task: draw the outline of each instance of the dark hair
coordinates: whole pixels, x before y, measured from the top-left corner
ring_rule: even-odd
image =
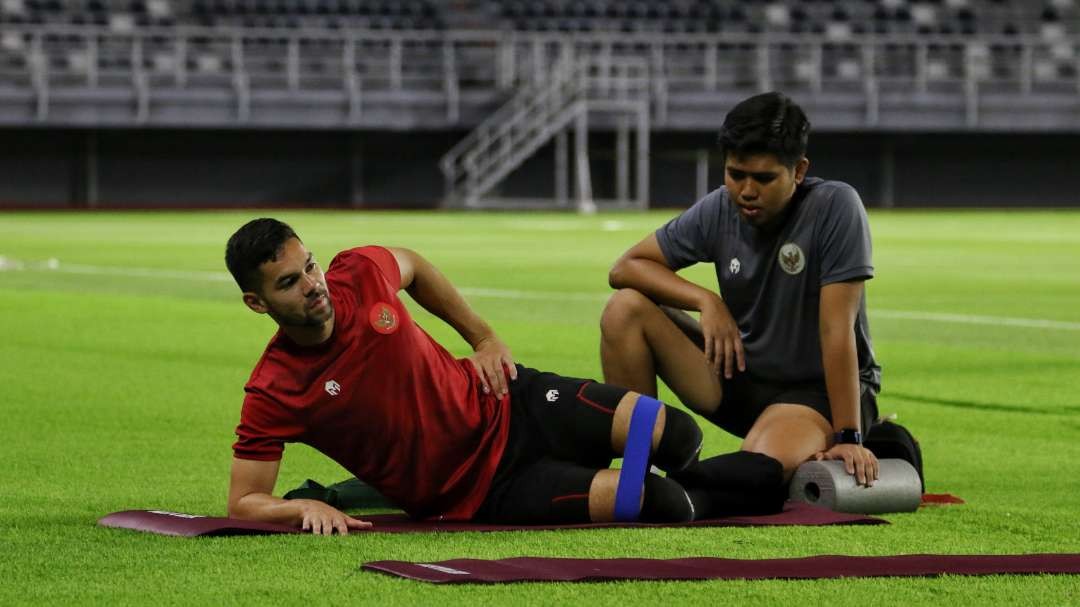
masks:
[[[751,154],[770,153],[775,155],[784,166],[793,167],[806,155],[810,124],[801,107],[784,94],[777,92],[770,92],[748,98],[736,105],[726,116],[719,133],[719,144],[722,157],[726,163],[728,153],[738,156]]]
[[[292,238],[300,239],[289,225],[272,218],[259,218],[246,223],[231,236],[226,246],[225,261],[227,268],[242,291],[254,291],[258,284],[258,267],[268,261],[275,261],[285,242]]]

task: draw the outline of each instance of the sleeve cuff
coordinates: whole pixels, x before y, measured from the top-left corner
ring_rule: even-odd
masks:
[[[835,283],[859,279],[868,280],[874,277],[873,266],[862,266],[845,270],[841,272],[836,272],[826,276],[822,277],[820,284],[822,286]]]

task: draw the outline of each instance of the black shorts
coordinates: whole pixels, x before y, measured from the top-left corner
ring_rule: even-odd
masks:
[[[793,383],[769,382],[754,378],[749,373],[736,371],[732,379],[722,379],[722,399],[717,411],[707,417],[725,430],[739,437],[745,437],[757,419],[768,406],[779,403],[798,404],[812,408],[831,422],[831,410],[826,387],[824,381]],[[875,389],[867,383],[861,383],[860,407],[861,429],[864,434],[878,416]]]
[[[721,378],[722,386],[722,398],[716,412],[706,417],[725,430],[739,437],[745,437],[763,411],[772,404],[783,403],[805,405],[820,413],[831,423],[831,410],[824,380],[798,383],[789,383],[769,381],[754,377],[748,373],[736,371],[732,379]],[[659,305],[660,310],[700,349],[705,349],[699,321],[684,311],[664,305]],[[860,383],[860,408],[861,430],[864,435],[878,416],[875,387],[865,383]]]
[[[608,468],[615,456],[610,439],[614,408],[627,390],[584,379],[563,377],[517,365],[518,378],[510,384],[510,424],[508,440],[488,494],[473,519],[482,522],[524,524],[560,524],[588,522],[588,492],[597,470]]]

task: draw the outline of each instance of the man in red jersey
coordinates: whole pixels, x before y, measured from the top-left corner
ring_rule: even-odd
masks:
[[[612,458],[624,455],[635,410],[655,406],[655,421],[628,443],[643,445],[650,462],[668,472],[684,470],[696,461],[701,445],[701,430],[685,412],[653,402],[643,407],[637,393],[587,380],[568,378],[515,365],[509,349],[433,265],[409,249],[368,246],[342,251],[324,272],[291,228],[277,220],[263,218],[246,223],[228,241],[225,260],[250,310],[270,316],[279,326],[248,381],[234,451],[228,505],[232,517],[296,525],[317,534],[342,533],[371,526],[317,500],[284,500],[272,495],[286,442],[303,442],[325,454],[416,518],[545,524],[612,521],[618,517],[621,471],[608,468]],[[677,522],[700,516],[715,515],[715,499],[698,488],[689,492],[672,479],[646,473],[633,490],[634,521]],[[472,357],[456,359],[415,324],[397,295],[405,289],[418,304],[452,326],[474,349]]]

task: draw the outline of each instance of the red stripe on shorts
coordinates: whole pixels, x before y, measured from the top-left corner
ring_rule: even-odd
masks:
[[[551,502],[553,503],[575,499],[587,499],[589,495],[588,493],[584,493],[580,494],[570,494],[559,496],[552,498]]]
[[[585,404],[590,406],[610,415],[614,415],[614,410],[599,404],[587,398],[583,394],[585,387],[594,382],[584,382],[582,385],[577,394],[577,399]]]

